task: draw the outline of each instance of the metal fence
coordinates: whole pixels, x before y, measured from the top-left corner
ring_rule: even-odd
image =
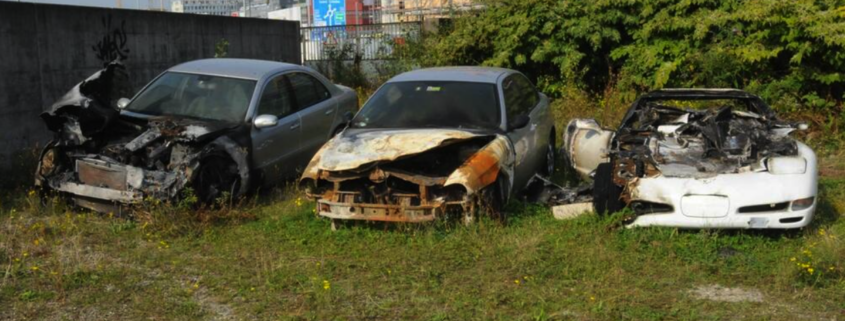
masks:
[[[419,39],[421,35],[422,23],[418,22],[405,22],[401,23],[372,24],[368,25],[350,25],[301,28],[301,37],[303,62],[312,61],[323,61],[338,57],[337,53],[345,50],[349,53],[344,59],[353,59],[353,54],[359,55],[362,60],[377,60],[390,59],[394,45],[401,44]]]

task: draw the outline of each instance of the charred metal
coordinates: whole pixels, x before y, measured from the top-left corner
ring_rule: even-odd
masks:
[[[425,222],[450,214],[473,213],[481,203],[481,190],[499,180],[509,177],[507,145],[503,136],[453,131],[413,130],[375,133],[369,132],[339,136],[329,142],[315,157],[306,169],[301,182],[309,188],[308,196],[317,199],[316,210],[318,215],[333,219],[397,222]]]
[[[740,90],[724,89],[665,89],[642,95],[632,106],[617,130],[603,129],[593,120],[573,119],[568,126],[564,140],[564,152],[576,172],[593,180],[593,203],[597,212],[615,212],[629,206],[635,215],[629,222],[635,226],[659,225],[685,227],[772,228],[794,228],[806,225],[812,217],[817,186],[816,157],[810,148],[789,136],[795,130],[805,129],[806,125],[782,120],[758,97]],[[801,216],[798,222],[778,215]]]
[[[115,105],[118,98],[126,96],[127,73],[119,62],[114,62],[76,86],[42,115],[49,129],[55,133],[54,138],[43,150],[35,181],[37,186],[69,195],[79,205],[100,211],[116,211],[116,205],[137,203],[148,197],[163,200],[175,199],[186,187],[203,187],[196,190],[199,198],[216,196],[228,191],[234,196],[244,192],[249,180],[248,151],[236,142],[239,133],[236,127],[225,123],[215,123],[164,117],[145,119],[122,117]],[[204,175],[214,174],[229,172],[237,181],[220,184],[203,184]],[[224,185],[228,190],[221,190]]]

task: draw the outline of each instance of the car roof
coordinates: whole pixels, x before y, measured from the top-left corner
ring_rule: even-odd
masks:
[[[273,61],[246,59],[222,58],[214,58],[191,61],[172,67],[167,71],[230,77],[257,80],[276,73],[291,70],[310,71],[306,68],[298,65]]]
[[[640,97],[647,99],[671,99],[675,98],[698,99],[717,99],[721,98],[732,99],[740,99],[759,98],[756,96],[743,90],[728,88],[672,88],[668,89],[663,89],[652,91]]]
[[[516,72],[513,70],[502,68],[486,67],[457,66],[459,67],[441,67],[421,69],[403,73],[390,79],[387,83],[397,82],[420,81],[446,81],[469,82],[485,83],[496,84],[499,78],[504,75]]]

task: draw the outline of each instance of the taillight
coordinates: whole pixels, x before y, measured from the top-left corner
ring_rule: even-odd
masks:
[[[797,211],[804,210],[811,207],[813,205],[814,201],[814,197],[811,197],[802,199],[796,200],[794,200],[791,207],[792,211]]]

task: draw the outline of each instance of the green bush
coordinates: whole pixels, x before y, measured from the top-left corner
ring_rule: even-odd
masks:
[[[760,95],[787,118],[810,119],[815,130],[822,131],[821,140],[842,141],[843,105],[845,98],[845,0],[792,1],[770,0],[691,0],[683,1],[661,0],[567,0],[480,0],[488,9],[455,19],[452,31],[426,39],[427,54],[419,57],[420,65],[481,65],[506,67],[520,70],[534,78],[543,91],[554,97],[562,97],[574,88],[593,97],[603,111],[598,114],[619,113],[640,93],[666,87],[729,87],[745,89]],[[608,106],[610,101],[621,105]]]

